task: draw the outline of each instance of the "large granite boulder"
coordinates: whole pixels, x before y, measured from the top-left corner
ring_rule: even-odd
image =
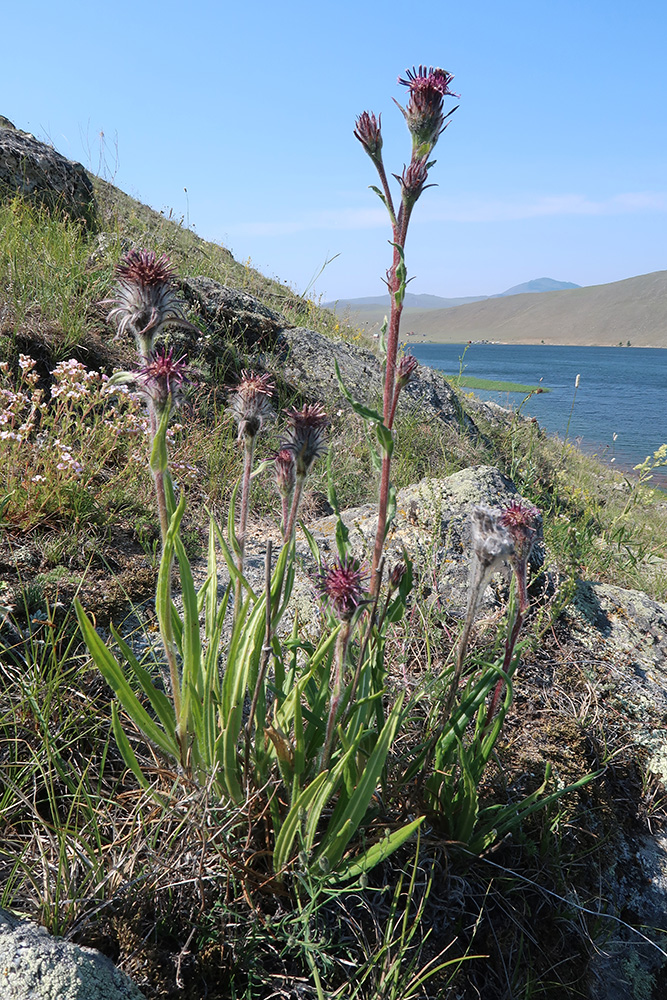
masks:
[[[20,195],[38,204],[63,211],[72,217],[92,221],[95,215],[95,201],[92,182],[82,165],[68,160],[49,145],[38,140],[33,135],[17,130],[6,118],[0,118],[0,196]]]
[[[79,946],[52,936],[43,928],[29,922],[20,920],[0,908],[0,995],[3,1000],[144,1000],[143,995],[127,976],[115,967],[111,961],[96,950]]]
[[[349,408],[338,385],[335,367],[337,362],[344,384],[354,398],[367,405],[382,407],[382,370],[379,360],[372,352],[343,341],[336,341],[306,327],[292,327],[285,315],[268,307],[250,293],[228,287],[205,276],[189,277],[182,280],[181,287],[186,299],[208,327],[206,334],[196,338],[187,330],[172,335],[177,351],[187,353],[191,361],[202,360],[209,363],[219,353],[226,336],[231,333],[245,349],[252,350],[251,366],[271,372],[283,386],[294,391],[295,395],[313,401],[323,400],[328,407]],[[468,433],[476,433],[475,424],[462,408],[455,392],[439,372],[420,366],[399,397],[398,414],[410,414],[425,423],[433,420],[457,426]]]

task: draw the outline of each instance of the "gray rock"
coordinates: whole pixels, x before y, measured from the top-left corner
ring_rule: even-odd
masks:
[[[357,401],[381,409],[382,389],[382,371],[380,363],[373,353],[343,341],[333,341],[319,333],[302,327],[283,330],[275,343],[275,358],[262,357],[263,365],[270,369],[278,361],[281,378],[312,398],[320,398],[335,405],[346,406],[338,384],[334,366],[337,361],[345,387]],[[398,412],[416,415],[427,421],[435,419],[444,423],[457,423],[463,431],[475,432],[474,423],[461,407],[457,396],[442,375],[431,369],[419,367],[414,377],[402,391],[399,400]]]
[[[92,182],[82,165],[66,159],[52,147],[38,140],[33,136],[5,124],[6,120],[0,121],[0,194],[20,195],[36,203],[63,211],[73,217],[93,221],[96,209]]]
[[[505,506],[518,495],[514,484],[494,467],[479,466],[466,469],[442,479],[427,479],[398,491],[396,515],[385,546],[386,565],[389,569],[401,559],[404,549],[414,563],[416,578],[438,598],[442,609],[456,616],[464,614],[467,601],[469,571],[471,555],[470,514],[473,505],[484,504],[491,507]],[[377,504],[369,504],[342,512],[342,518],[349,530],[352,549],[356,557],[370,561],[377,528]],[[325,558],[336,553],[335,533],[336,518],[332,516],[315,522],[311,530]],[[492,588],[487,588],[485,600],[487,606],[497,604]]]
[[[96,950],[82,947],[52,936],[43,928],[26,921],[22,921],[0,908],[0,995],[3,1000],[144,1000],[143,995],[125,974],[115,968],[112,962]]]
[[[624,716],[632,719],[635,741],[650,750],[648,768],[667,785],[667,729],[663,726],[667,715],[667,605],[651,600],[645,593],[600,583],[580,582],[574,602],[564,612],[572,638],[585,650],[585,655],[606,668],[602,692]]]
[[[185,278],[181,285],[185,298],[209,324],[222,325],[227,332],[241,339],[246,346],[251,347],[271,345],[275,342],[278,331],[288,326],[288,320],[281,314],[264,305],[260,300],[246,292],[223,285],[210,278],[199,276]]]

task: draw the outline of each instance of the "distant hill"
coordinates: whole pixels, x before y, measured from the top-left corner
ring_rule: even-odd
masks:
[[[616,346],[620,343],[641,347],[667,347],[667,271],[660,271],[607,284],[531,294],[515,294],[490,298],[467,304],[441,309],[405,309],[402,330],[405,339],[420,342],[461,342],[486,340],[509,343],[533,343]],[[382,320],[385,311],[376,309],[375,319],[350,312],[350,318],[372,332]]]
[[[570,282],[562,282],[549,278],[539,278],[521,284],[495,295],[448,298],[427,294],[417,294],[406,292],[404,308],[425,310],[450,308],[488,299],[526,293],[538,293],[557,290],[578,288],[579,286]],[[388,310],[389,304],[389,295],[361,297],[352,299],[342,299],[324,304],[326,308],[342,311],[347,310],[353,313],[376,309]]]
[[[557,291],[582,287],[570,282],[563,282],[545,277],[543,278],[535,279],[512,287],[496,296],[490,297],[502,297],[528,293],[539,293],[551,291]]]
[[[427,294],[418,294],[406,292],[404,308],[416,308],[425,310],[451,308],[456,306],[484,300],[489,296],[477,296],[453,298],[448,298]],[[338,300],[334,302],[325,303],[325,308],[334,309],[341,312],[344,308],[354,312],[366,309],[382,309],[386,311],[389,306],[389,295],[373,296],[342,300]]]

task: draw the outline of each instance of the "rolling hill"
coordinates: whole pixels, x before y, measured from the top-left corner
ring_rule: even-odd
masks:
[[[402,329],[404,340],[423,342],[460,342],[485,340],[509,343],[533,343],[616,346],[620,343],[641,347],[667,347],[667,271],[660,271],[607,284],[545,292],[504,295],[450,307],[425,309],[409,306],[404,309]],[[367,306],[363,310],[350,308],[347,314],[350,321],[373,332],[379,327],[387,307]]]

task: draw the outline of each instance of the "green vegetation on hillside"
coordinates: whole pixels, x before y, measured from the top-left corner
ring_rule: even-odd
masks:
[[[363,733],[344,713],[335,748],[350,755],[339,795],[350,815],[320,794],[329,779],[316,776],[301,800],[296,793],[307,765],[296,739],[330,694],[317,669],[333,655],[334,622],[324,643],[296,631],[273,661],[262,699],[298,689],[308,714],[287,694],[278,727],[268,718],[253,750],[267,778],[234,803],[221,796],[255,764],[229,745],[221,758],[227,770],[201,779],[201,759],[221,748],[207,744],[191,768],[157,749],[140,732],[147,718],[169,731],[168,680],[152,652],[158,627],[152,602],[162,544],[144,438],[145,406],[127,393],[110,393],[105,376],[134,364],[132,344],[118,340],[106,320],[117,262],[131,245],[168,254],[181,277],[198,273],[249,292],[298,323],[337,337],[359,338],[327,311],[99,180],[100,227],[94,232],[16,201],[0,204],[0,606],[0,901],[120,960],[148,996],[250,1000],[292,996],[336,1000],[562,997],[585,980],[589,952],[604,943],[607,927],[594,908],[609,844],[620,827],[661,820],[664,798],[617,710],[605,709],[593,668],[570,656],[559,616],[582,579],[604,580],[667,600],[667,525],[662,494],[615,473],[518,417],[491,424],[475,413],[478,435],[411,417],[398,419],[392,478],[397,487],[478,464],[496,464],[543,513],[548,577],[522,639],[521,662],[505,732],[480,768],[471,732],[486,738],[482,712],[444,748],[434,740],[450,705],[450,681],[460,624],[438,598],[437,583],[426,581],[404,620],[387,611],[383,646],[368,632],[375,674],[361,673]],[[238,338],[221,334],[218,365],[197,374],[168,433],[170,469],[187,504],[181,531],[184,557],[204,556],[209,510],[223,524],[243,464],[226,389],[257,361]],[[363,419],[343,409],[332,414],[328,432],[332,475],[341,508],[377,500],[377,480]],[[606,765],[604,779],[529,815],[486,853],[467,835],[484,816],[578,781]],[[76,596],[89,614],[89,643],[114,674],[93,625],[109,640],[110,656],[137,664],[124,695],[135,716],[119,708],[84,646],[71,609]],[[465,676],[473,690],[478,671],[494,689],[509,611],[480,628]],[[264,539],[280,530],[275,490],[267,475],[253,479],[254,528]],[[448,780],[425,785],[420,768],[406,769],[418,741],[437,746]],[[250,702],[214,685],[210,707],[241,728],[249,724]],[[345,850],[351,864],[371,848],[382,864],[343,886],[327,877]],[[200,611],[212,636],[219,596],[213,574],[188,613],[193,644]],[[397,736],[377,791],[373,778],[380,761],[371,734],[382,712]],[[329,488],[325,462],[318,463],[308,481],[304,521],[322,509]],[[418,837],[389,857],[381,846],[417,819],[438,798]],[[272,428],[257,443],[257,458],[271,460],[281,439]],[[253,652],[263,653],[265,619],[258,611],[253,620]],[[278,872],[272,867],[276,828],[285,815],[291,820],[281,841]],[[278,397],[277,409],[304,401]],[[312,676],[298,674],[304,662],[312,663]],[[124,621],[124,639],[109,632]],[[317,806],[322,824],[307,823]]]

